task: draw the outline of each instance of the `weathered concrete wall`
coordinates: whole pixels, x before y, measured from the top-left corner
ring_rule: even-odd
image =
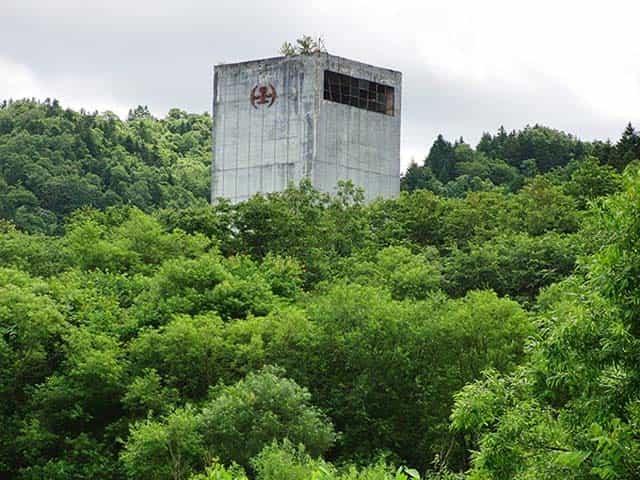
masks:
[[[297,183],[304,177],[309,177],[314,185],[322,191],[333,192],[339,179],[350,179],[364,188],[368,199],[398,195],[399,190],[400,94],[400,73],[325,54],[307,56],[281,57],[215,67],[213,112],[214,116],[214,158],[212,172],[212,201],[220,197],[240,202],[259,192],[265,193],[283,190],[289,182]],[[395,115],[386,115],[323,100],[323,77],[326,69],[393,86],[395,90]],[[260,104],[260,98],[252,104],[251,97],[258,86],[274,86],[276,100]]]
[[[265,193],[283,190],[290,181],[296,183],[306,174],[303,153],[309,151],[306,119],[313,116],[314,86],[312,79],[315,72],[315,65],[311,58],[294,57],[270,59],[216,67],[214,75],[214,158],[212,199],[223,197],[235,202],[243,201],[259,191]],[[272,106],[258,105],[255,109],[250,100],[251,93],[255,85],[271,85],[275,87],[277,97]]]
[[[401,96],[401,73],[329,55],[324,58],[321,73],[328,70],[394,87],[394,115],[387,115],[322,99],[320,104],[317,153],[313,167],[312,176],[314,185],[322,191],[334,192],[337,180],[350,179],[355,184],[364,188],[366,199],[371,200],[379,196],[387,198],[399,195],[400,161]],[[322,76],[318,81],[323,84]]]

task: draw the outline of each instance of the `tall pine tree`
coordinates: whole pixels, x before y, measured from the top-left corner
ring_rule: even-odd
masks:
[[[455,174],[455,166],[454,147],[449,141],[445,140],[443,136],[440,133],[433,144],[425,161],[425,165],[431,168],[432,171],[436,178],[442,182],[445,183],[454,178]]]
[[[630,122],[629,121],[620,139],[615,146],[615,153],[612,157],[612,165],[620,171],[624,169],[628,164],[634,160],[640,160],[640,137]]]

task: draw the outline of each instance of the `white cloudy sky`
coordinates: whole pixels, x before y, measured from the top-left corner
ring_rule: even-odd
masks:
[[[537,122],[571,132],[582,138],[617,138],[628,120],[640,127],[640,2],[636,0],[473,1],[333,0],[312,1],[232,0],[0,0],[0,99],[25,97],[58,98],[67,106],[92,110],[110,109],[122,115],[132,106],[145,103],[158,116],[175,106],[199,113],[211,109],[211,65],[275,55],[284,40],[292,40],[304,33],[323,36],[331,53],[400,70],[404,73],[402,155],[405,166],[411,157],[422,159],[437,133],[475,143],[483,131],[495,131],[501,124],[510,129]]]

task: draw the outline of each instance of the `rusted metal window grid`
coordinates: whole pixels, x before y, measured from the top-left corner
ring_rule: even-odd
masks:
[[[352,106],[387,115],[394,116],[394,88],[383,84],[353,77],[328,70],[324,71],[324,99],[330,101]]]

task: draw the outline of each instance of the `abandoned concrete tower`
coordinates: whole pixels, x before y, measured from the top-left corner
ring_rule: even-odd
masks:
[[[391,197],[399,194],[401,99],[401,73],[323,53],[272,58],[239,63],[218,65],[214,70],[213,128],[214,150],[212,174],[212,201],[222,197],[238,203],[259,192],[265,193],[281,191],[291,182],[297,185],[302,178],[308,177],[316,188],[324,192],[335,193],[338,180],[349,180],[362,187],[368,200],[378,197]]]

